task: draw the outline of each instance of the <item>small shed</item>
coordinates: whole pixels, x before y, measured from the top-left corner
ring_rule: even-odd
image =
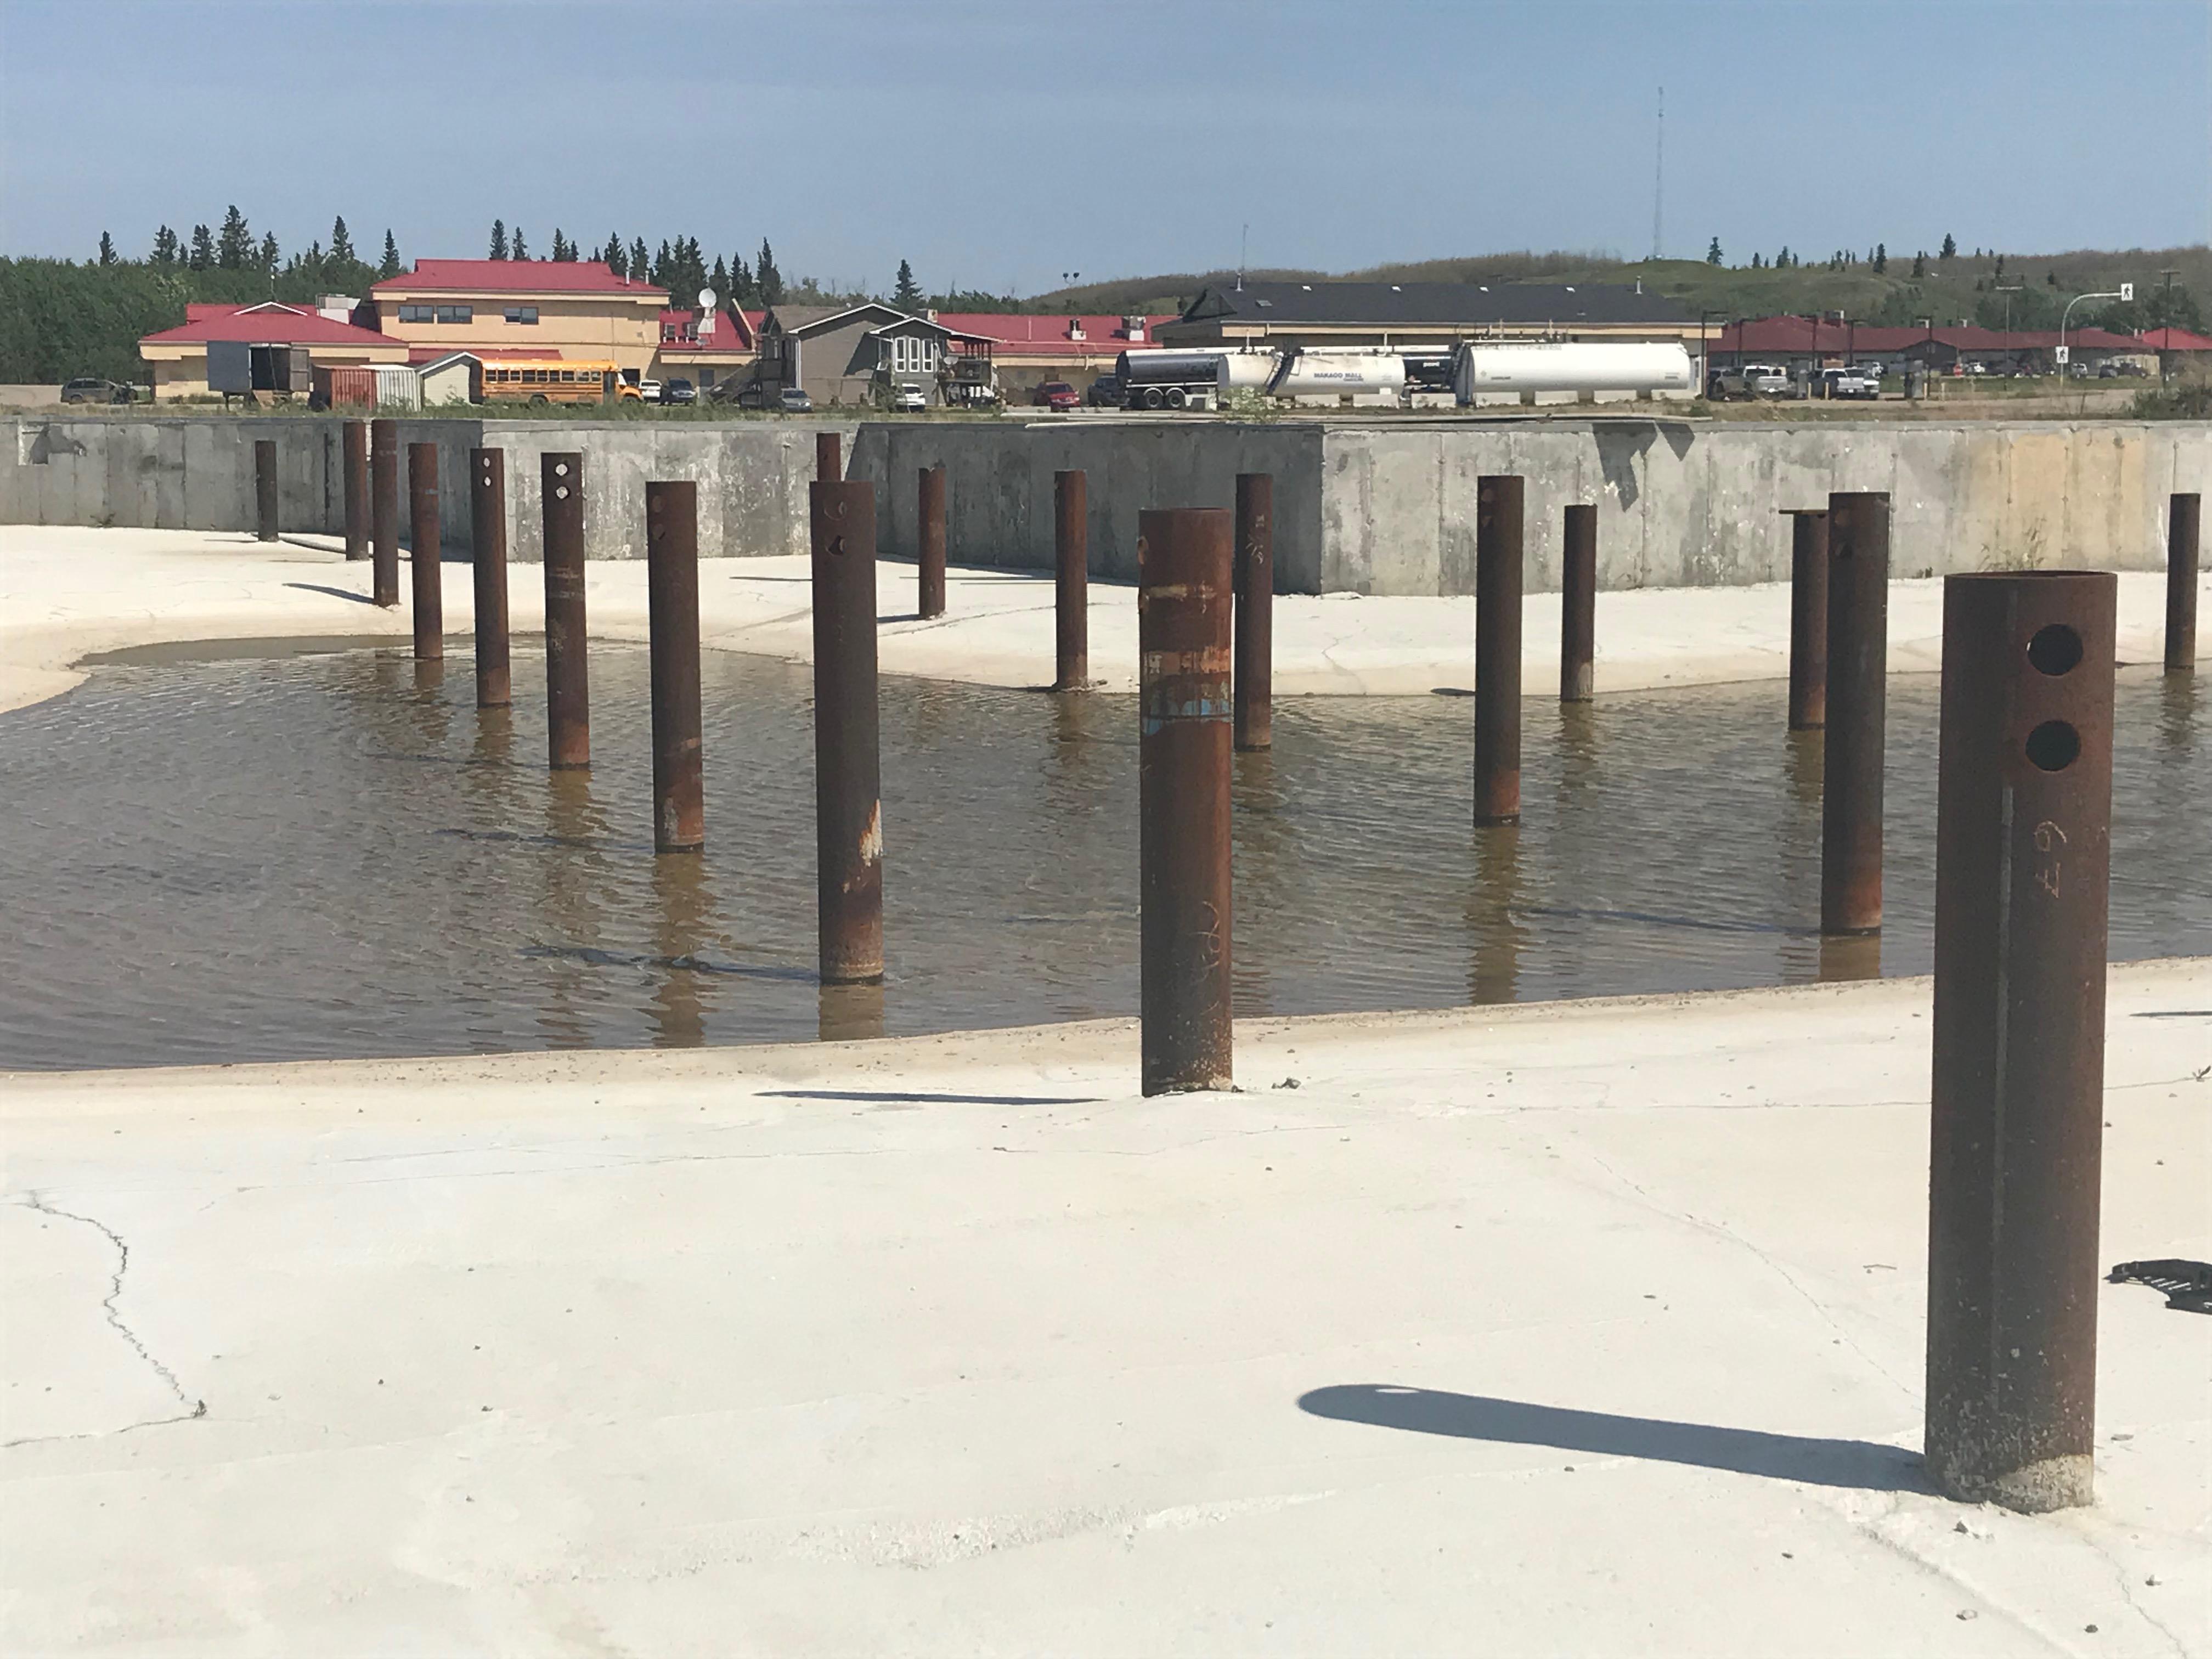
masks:
[[[419,383],[421,404],[426,407],[445,404],[477,404],[483,402],[483,366],[480,359],[471,352],[452,352],[420,365],[416,371]]]

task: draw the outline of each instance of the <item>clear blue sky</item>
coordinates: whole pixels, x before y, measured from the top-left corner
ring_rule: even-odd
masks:
[[[1814,258],[1838,246],[1933,247],[1942,236],[2019,252],[2212,240],[2212,2],[1825,0],[959,0],[425,4],[176,0],[0,0],[0,251],[89,257],[103,228],[143,255],[158,223],[216,225],[229,202],[289,250],[325,235],[337,212],[370,256],[390,225],[405,257],[483,254],[493,216],[522,225],[541,253],[556,226],[584,241],[696,234],[711,257],[773,240],[782,270],[884,289],[902,256],[923,283],[1034,293],[1060,280],[1232,265],[1248,221],[1251,264],[1328,268],[1528,247],[1649,252],[1652,232],[1654,97],[1666,87],[1665,252],[1695,258],[1717,233],[1732,262],[1786,244]]]

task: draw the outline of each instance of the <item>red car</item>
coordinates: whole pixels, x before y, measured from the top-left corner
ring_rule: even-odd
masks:
[[[1070,385],[1062,381],[1046,382],[1037,387],[1033,396],[1033,404],[1055,411],[1073,410],[1080,408],[1079,396]]]

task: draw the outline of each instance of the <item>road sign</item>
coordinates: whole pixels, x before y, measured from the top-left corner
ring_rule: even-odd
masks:
[[[2061,345],[2056,348],[2056,362],[2058,366],[2064,367],[2069,364],[2070,356],[2070,347]]]
[[[2119,296],[2123,303],[2131,303],[2133,299],[2134,284],[2130,283],[2122,283],[2119,290]]]

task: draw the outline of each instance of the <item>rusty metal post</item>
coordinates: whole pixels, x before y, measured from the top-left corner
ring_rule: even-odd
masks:
[[[820,976],[826,984],[879,981],[884,974],[881,813],[878,685],[875,506],[872,487],[865,482],[815,483],[811,488],[819,957]]]
[[[1826,723],[1826,698],[1829,556],[1829,522],[1826,508],[1786,510],[1792,526],[1791,602],[1788,729],[1794,731],[1820,730]]]
[[[1087,616],[1087,477],[1083,470],[1056,471],[1054,482],[1056,668],[1054,690],[1077,690],[1089,684]]]
[[[843,477],[839,433],[833,430],[822,430],[816,433],[816,455],[817,481],[829,483],[841,482]]]
[[[2117,583],[2112,573],[2039,572],[1955,575],[1946,580],[1939,745],[1925,1452],[1934,1483],[1951,1498],[2035,1512],[2091,1503]]]
[[[1138,536],[1140,695],[1140,983],[1142,1089],[1146,1096],[1232,1086],[1231,962],[1231,817],[1233,522],[1227,510],[1204,508],[1141,512]]]
[[[1832,494],[1828,511],[1829,575],[1826,727],[1824,732],[1821,895],[1821,933],[1832,935],[1874,933],[1881,926],[1889,500],[1886,493]]]
[[[344,542],[345,557],[349,561],[366,560],[369,556],[368,428],[366,422],[349,420],[343,423]]]
[[[421,662],[442,660],[441,528],[437,447],[433,443],[417,443],[407,447],[411,540],[410,553],[414,658]]]
[[[1595,601],[1596,585],[1596,507],[1593,505],[1567,505],[1563,517],[1561,702],[1588,702],[1594,699]]]
[[[547,453],[541,457],[541,473],[549,746],[549,764],[554,770],[590,767],[588,661],[586,605],[583,483],[580,453]]]
[[[2192,673],[2196,655],[2201,495],[2195,493],[2174,493],[2169,500],[2168,576],[2164,665],[2167,673]]]
[[[1485,476],[1478,480],[1476,603],[1476,692],[1474,776],[1474,823],[1485,826],[1518,823],[1520,815],[1520,719],[1523,544],[1523,479],[1518,476]]]
[[[946,470],[941,463],[920,471],[918,501],[919,514],[918,614],[925,619],[943,616],[945,610],[946,563]]]
[[[659,853],[698,851],[704,842],[696,483],[685,482],[650,482],[646,485],[648,606],[655,851]]]
[[[256,440],[253,444],[256,506],[256,539],[272,543],[279,538],[278,515],[278,488],[276,465],[276,445],[273,440]]]
[[[504,452],[499,448],[471,449],[471,545],[477,699],[479,709],[511,706],[507,531],[504,484]]]
[[[1261,750],[1272,746],[1273,475],[1244,473],[1237,475],[1234,565],[1234,607],[1233,745],[1237,750]]]
[[[398,487],[399,459],[397,423],[388,418],[371,422],[370,470],[373,551],[373,601],[378,606],[389,609],[398,605]]]

